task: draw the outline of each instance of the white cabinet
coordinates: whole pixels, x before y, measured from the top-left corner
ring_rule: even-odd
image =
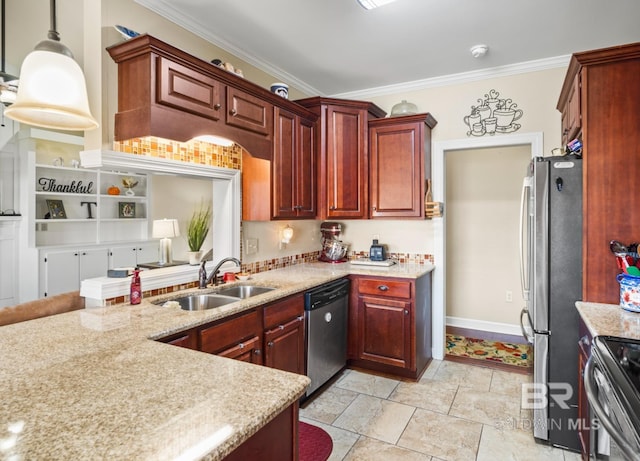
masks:
[[[134,267],[140,264],[157,262],[159,259],[159,245],[157,241],[152,242],[138,243],[127,245],[117,246],[109,248],[109,269],[124,267]]]
[[[81,248],[79,249],[41,251],[40,270],[40,297],[45,297],[67,292],[79,290],[81,280],[107,275],[108,261],[108,248]]]
[[[18,283],[17,279],[18,265],[18,251],[16,229],[17,218],[1,218],[0,224],[0,308],[18,304]]]

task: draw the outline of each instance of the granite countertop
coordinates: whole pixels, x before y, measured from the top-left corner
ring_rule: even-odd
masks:
[[[350,274],[416,278],[432,271],[432,265],[397,265],[387,269],[346,264],[311,263],[255,274],[250,281],[235,284],[255,284],[276,287],[273,291],[208,311],[194,312],[153,304],[177,297],[176,293],[143,300],[139,306],[124,305],[87,309],[0,327],[0,387],[3,391],[0,410],[0,459],[120,459],[153,460],[176,459],[222,459],[264,425],[301,397],[310,381],[307,377],[186,349],[151,340],[219,319]],[[209,290],[184,290],[180,295],[192,292],[203,293]]]
[[[592,336],[610,336],[635,339],[640,339],[640,313],[629,312],[623,309],[617,304],[603,304],[578,301],[576,306],[580,315]]]

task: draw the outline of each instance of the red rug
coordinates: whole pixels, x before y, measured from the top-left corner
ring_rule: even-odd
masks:
[[[332,453],[333,443],[329,434],[321,428],[299,421],[299,461],[326,461]]]

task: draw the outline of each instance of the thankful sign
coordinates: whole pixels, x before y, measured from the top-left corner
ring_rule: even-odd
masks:
[[[43,192],[68,193],[91,194],[94,184],[92,180],[86,184],[81,180],[73,180],[68,184],[60,184],[53,178],[47,178],[43,177],[38,179],[38,183],[42,189]]]

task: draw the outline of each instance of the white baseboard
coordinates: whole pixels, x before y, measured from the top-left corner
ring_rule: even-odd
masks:
[[[522,336],[520,325],[509,324],[470,319],[447,316],[446,319],[446,325],[449,326],[475,330],[478,330],[502,334],[518,336]]]

